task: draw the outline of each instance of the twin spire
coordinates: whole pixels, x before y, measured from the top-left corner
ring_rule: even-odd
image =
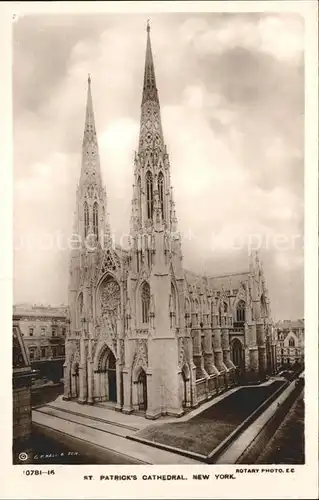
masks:
[[[84,133],[83,137],[82,158],[81,185],[85,185],[89,184],[91,185],[95,184],[101,186],[102,181],[101,177],[99,153],[96,129],[94,117],[93,105],[91,87],[91,77],[89,73],[88,78],[87,101],[86,109]]]
[[[95,122],[94,118],[93,105],[91,89],[91,77],[89,73],[88,78],[87,103],[86,110],[84,136],[83,143],[97,141],[96,134]]]
[[[153,100],[159,103],[158,98],[154,66],[152,51],[151,47],[150,30],[149,19],[147,22],[147,40],[145,61],[144,82],[143,86],[143,90],[142,105],[149,100]]]

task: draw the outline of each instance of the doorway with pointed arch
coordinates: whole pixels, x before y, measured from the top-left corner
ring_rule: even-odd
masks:
[[[116,359],[112,351],[109,347],[105,347],[101,353],[98,370],[100,379],[100,399],[103,401],[109,401],[115,403],[117,402],[117,384],[116,363]]]
[[[234,338],[231,343],[232,353],[232,360],[237,369],[240,376],[243,376],[244,374],[245,369],[244,350],[242,342],[238,339]]]
[[[141,411],[146,411],[147,409],[147,376],[145,370],[141,367],[137,378],[137,399],[138,409]]]

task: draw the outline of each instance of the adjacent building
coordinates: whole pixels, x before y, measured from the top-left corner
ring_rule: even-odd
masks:
[[[13,307],[13,319],[15,323],[19,325],[32,367],[40,370],[40,376],[46,376],[50,378],[60,379],[63,375],[63,365],[65,357],[65,338],[68,325],[67,319],[68,315],[68,310],[66,306],[53,307],[45,305],[38,305],[20,304]]]
[[[282,367],[291,366],[297,364],[304,365],[304,319],[299,319],[297,320],[285,320],[281,321],[276,324],[276,337],[277,345],[276,349],[277,361],[277,366]]]
[[[172,187],[169,156],[164,140],[149,29],[148,25],[139,140],[132,173],[134,179],[130,231],[130,248],[126,250],[112,243],[110,225],[107,215],[107,197],[101,174],[98,143],[93,111],[91,81],[89,76],[80,180],[77,189],[74,231],[79,237],[80,245],[71,251],[69,283],[69,303],[70,325],[66,340],[65,381],[64,399],[74,399],[81,403],[112,402],[115,409],[128,413],[135,411],[143,412],[147,418],[156,418],[165,414],[180,416],[186,407],[194,407],[237,382],[240,377],[255,381],[262,380],[274,367],[276,355],[269,296],[264,271],[257,252],[253,252],[244,272],[220,276],[201,276],[186,270],[183,263],[182,245]]]
[[[13,321],[12,339],[12,365],[13,369],[12,373],[13,395],[13,464],[31,462],[31,388],[33,372],[31,368],[27,350],[24,344],[18,322]]]

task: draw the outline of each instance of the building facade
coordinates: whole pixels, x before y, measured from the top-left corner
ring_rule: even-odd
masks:
[[[33,374],[31,368],[27,350],[24,344],[18,323],[14,321],[12,333],[13,337],[12,346],[12,365],[13,369],[12,374],[13,396],[13,414],[12,418],[13,426],[13,444],[12,448],[13,454],[13,464],[22,463],[30,463],[31,459],[31,428],[32,424],[31,409],[31,387]]]
[[[245,272],[228,276],[210,277],[196,275],[184,269],[181,240],[171,184],[169,155],[164,141],[149,30],[148,26],[139,142],[134,161],[134,179],[130,228],[130,245],[128,251],[113,244],[107,212],[106,191],[102,182],[97,136],[93,111],[91,81],[89,77],[81,172],[77,190],[74,232],[78,237],[79,244],[71,251],[69,285],[69,300],[70,328],[66,337],[65,384],[64,399],[74,398],[80,403],[112,402],[115,409],[128,413],[142,410],[147,418],[156,418],[165,414],[180,416],[186,407],[194,407],[235,383],[239,376],[254,380],[263,379],[272,368],[275,356],[269,299],[264,273],[257,253],[252,254]]]
[[[20,304],[13,307],[13,321],[18,324],[27,350],[32,367],[40,371],[39,378],[46,377],[58,382],[63,376],[63,366],[65,358],[65,342],[66,332],[68,328],[68,306],[63,306],[55,307],[40,305]]]
[[[304,365],[304,319],[299,319],[294,321],[290,320],[285,320],[281,321],[276,324],[276,334],[277,346],[276,350],[277,362],[277,367],[284,367],[296,365]]]

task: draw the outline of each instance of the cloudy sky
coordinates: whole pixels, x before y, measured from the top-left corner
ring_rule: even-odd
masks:
[[[68,250],[59,248],[52,241],[65,242],[72,230],[76,186],[79,178],[87,85],[87,73],[91,73],[94,110],[99,142],[102,172],[107,191],[112,230],[117,238],[129,231],[130,210],[133,176],[133,156],[138,140],[140,109],[146,38],[146,19],[151,16],[151,35],[164,132],[171,163],[171,172],[180,231],[183,235],[184,264],[188,269],[213,275],[244,270],[248,264],[247,244],[263,243],[262,254],[275,319],[303,317],[303,111],[304,105],[303,22],[297,15],[243,14],[186,14],[49,16],[32,16],[21,18],[14,24],[14,229],[15,237],[14,302],[67,303]]]

